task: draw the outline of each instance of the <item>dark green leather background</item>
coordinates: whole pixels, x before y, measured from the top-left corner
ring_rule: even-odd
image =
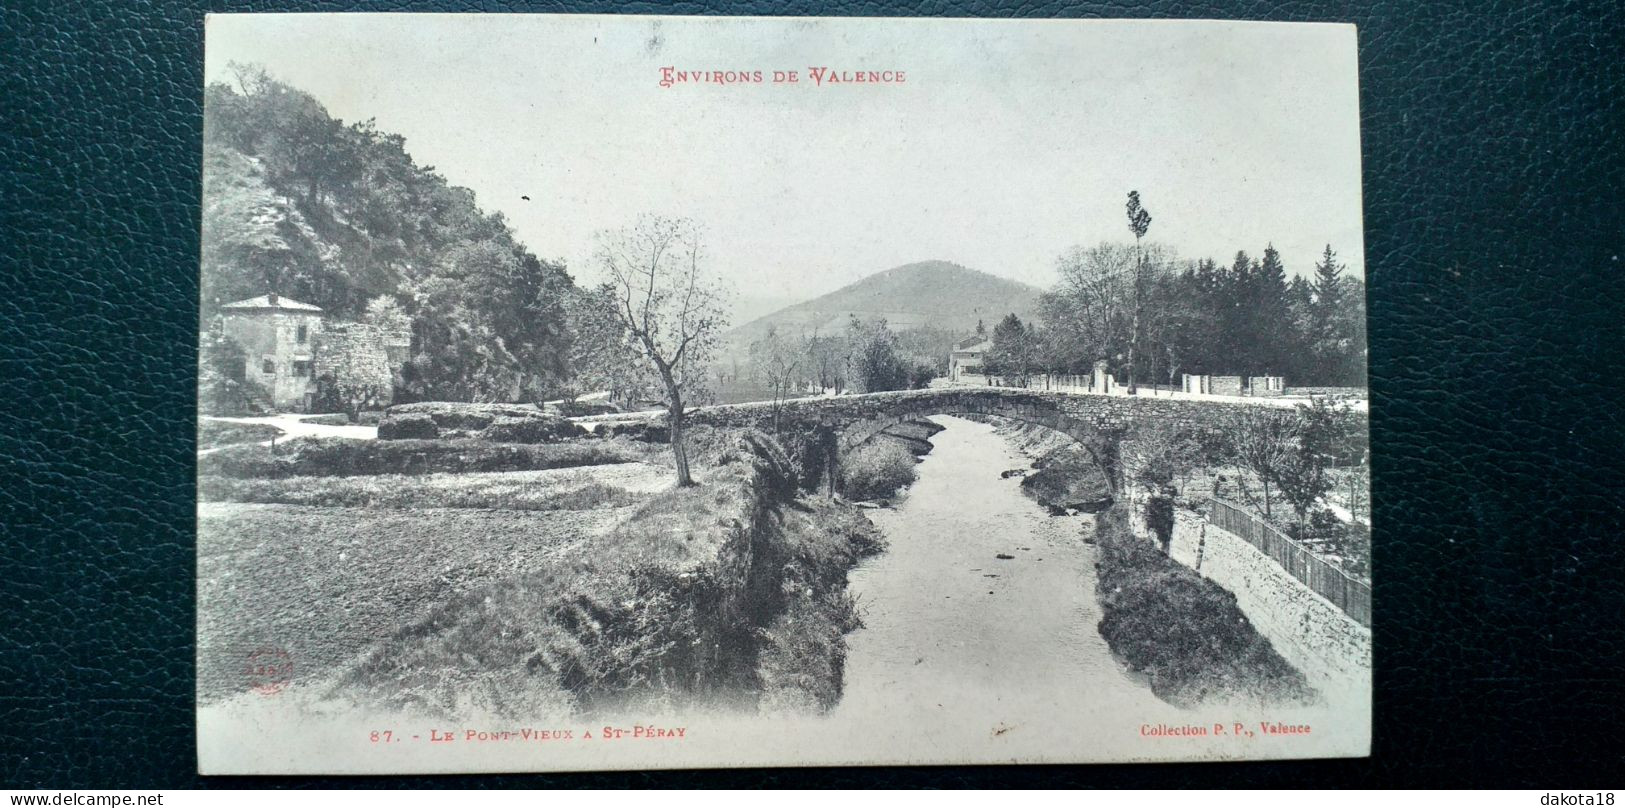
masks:
[[[1546,789],[1615,786],[1625,765],[1625,537],[1621,275],[1625,275],[1625,161],[1618,129],[1625,124],[1625,7],[1618,3],[1410,2],[996,2],[694,3],[293,3],[10,2],[3,6],[3,271],[0,275],[0,495],[4,540],[0,561],[0,786],[178,786],[197,784],[193,746],[193,425],[202,13],[206,10],[495,10],[1053,17],[1149,16],[1354,21],[1360,25],[1376,504],[1376,746],[1372,760],[1273,764],[1082,767],[798,770],[458,779],[345,781],[359,784],[512,785],[1197,785],[1238,786],[1519,785]]]

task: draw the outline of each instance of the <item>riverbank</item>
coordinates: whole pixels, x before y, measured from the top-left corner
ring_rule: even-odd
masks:
[[[1099,551],[1097,595],[1104,610],[1098,629],[1116,655],[1135,671],[1144,674],[1157,696],[1171,704],[1188,707],[1211,702],[1249,702],[1257,704],[1308,704],[1318,696],[1302,674],[1285,661],[1239,608],[1235,595],[1161,553],[1151,541],[1133,534],[1128,516],[1129,503],[1125,499],[1100,513],[1091,532]],[[1022,485],[1025,492],[1054,513],[1063,513],[1087,499],[1108,504],[1112,500],[1099,471],[1069,438],[1041,427],[1007,421],[997,425],[997,431],[1041,467]]]
[[[384,709],[453,717],[470,703],[492,716],[520,718],[547,711],[581,714],[710,709],[820,710],[839,699],[847,633],[859,623],[856,607],[845,594],[846,572],[858,559],[882,546],[876,531],[854,508],[798,491],[797,475],[776,443],[760,432],[709,433],[693,458],[700,486],[658,492],[612,529],[583,541],[554,564],[492,582],[455,598],[376,645],[340,677],[335,690]]]
[[[1105,613],[1098,628],[1116,655],[1148,677],[1153,692],[1169,703],[1186,707],[1212,702],[1307,705],[1319,698],[1302,673],[1288,664],[1240,610],[1235,595],[1171,559],[1130,529],[1126,505],[1118,505],[1099,516],[1094,535],[1100,550],[1098,594]]]

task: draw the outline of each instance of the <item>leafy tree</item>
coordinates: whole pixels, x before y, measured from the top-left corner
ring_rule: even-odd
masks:
[[[1131,328],[1128,343],[1127,369],[1128,373],[1128,395],[1137,394],[1136,350],[1140,341],[1142,320],[1144,315],[1146,277],[1146,260],[1140,245],[1148,230],[1153,217],[1142,206],[1138,191],[1129,191],[1126,209],[1129,226],[1135,238],[1135,261],[1132,282]]]
[[[573,290],[566,305],[571,341],[570,366],[572,374],[562,393],[571,400],[588,393],[607,392],[611,403],[630,408],[639,399],[648,398],[661,384],[617,315],[614,291],[609,285]]]
[[[896,335],[889,329],[884,317],[867,322],[854,316],[849,319],[848,334],[852,367],[848,377],[863,392],[878,392],[905,389],[909,382],[908,369],[898,352]]]
[[[1036,338],[1015,313],[1006,315],[994,328],[991,348],[988,353],[987,362],[988,372],[1005,376],[1021,387],[1028,387],[1030,376],[1035,372],[1038,361],[1038,347]]]
[[[1299,538],[1306,535],[1309,514],[1317,502],[1331,490],[1332,480],[1327,471],[1340,454],[1349,454],[1357,450],[1355,446],[1363,443],[1363,431],[1353,428],[1347,412],[1333,406],[1324,399],[1315,399],[1310,405],[1298,405],[1297,410],[1300,425],[1295,446],[1277,463],[1274,476],[1283,496],[1293,508],[1297,517]]]
[[[1039,302],[1048,327],[1050,355],[1044,364],[1062,372],[1087,373],[1096,360],[1103,359],[1116,363],[1125,353],[1132,301],[1131,277],[1134,270],[1135,252],[1119,244],[1103,243],[1091,248],[1073,247],[1057,260],[1058,285]]]
[[[941,374],[934,364],[927,362],[916,362],[909,372],[908,385],[910,389],[924,389],[930,387],[931,382]]]
[[[680,487],[693,485],[683,433],[685,414],[684,396],[705,383],[706,367],[719,333],[726,327],[725,302],[720,286],[704,266],[704,248],[700,230],[692,221],[645,215],[629,228],[600,234],[597,260],[609,278],[616,315],[659,377],[666,393],[670,434]]]
[[[246,356],[240,344],[223,334],[218,327],[212,327],[200,335],[199,358],[199,408],[201,413],[208,415],[236,416],[259,414],[270,400],[268,392],[259,384],[245,378]]]

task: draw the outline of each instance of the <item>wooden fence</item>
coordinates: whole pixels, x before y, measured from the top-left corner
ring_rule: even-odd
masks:
[[[1210,524],[1242,538],[1278,563],[1284,570],[1338,607],[1363,626],[1371,626],[1371,593],[1369,584],[1352,577],[1317,556],[1287,535],[1237,505],[1210,497],[1208,520]]]

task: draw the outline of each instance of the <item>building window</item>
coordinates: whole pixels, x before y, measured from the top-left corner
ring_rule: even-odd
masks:
[[[304,323],[297,324],[296,333],[296,343],[303,344],[307,342],[308,334],[308,326]]]
[[[264,359],[262,367],[262,372],[265,374],[275,374],[276,370],[275,359]]]
[[[311,362],[307,361],[295,361],[293,364],[294,376],[304,378],[310,376]]]

